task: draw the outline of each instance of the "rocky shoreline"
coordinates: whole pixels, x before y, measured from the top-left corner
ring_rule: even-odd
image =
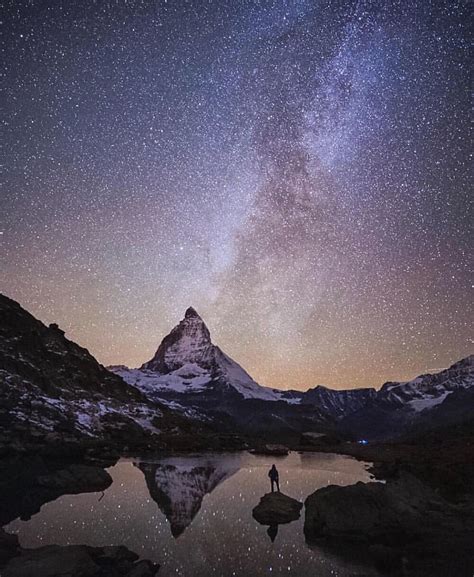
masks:
[[[306,498],[304,512],[306,541],[309,547],[340,548],[346,552],[351,550],[350,543],[356,543],[354,555],[363,556],[382,573],[409,576],[455,575],[471,577],[474,561],[469,544],[474,538],[474,498],[469,480],[473,460],[467,443],[446,442],[444,446],[405,444],[382,444],[361,446],[351,443],[324,446],[324,452],[335,452],[373,463],[371,469],[374,476],[386,482],[324,487]],[[65,494],[105,490],[112,480],[104,468],[113,465],[121,455],[118,447],[107,444],[83,444],[72,449],[66,445],[51,458],[52,448],[33,454],[26,445],[18,452],[9,451],[0,461],[0,521],[2,526],[17,518],[27,519],[38,511],[43,504]],[[148,577],[156,573],[157,567],[149,562],[137,561],[133,553],[121,548],[104,549],[83,546],[67,547],[54,546],[31,551],[21,548],[15,536],[2,531],[0,541],[0,564],[5,577],[23,577],[33,562],[37,577],[52,577],[56,561],[67,559],[87,568],[85,575],[103,575],[104,566],[108,564],[109,575],[120,575]],[[254,511],[254,516],[259,522],[270,525],[269,536],[274,538],[275,527],[299,517],[301,504],[279,493],[266,495]],[[189,453],[178,448],[159,454],[168,455]],[[456,476],[458,483],[448,491],[451,472]],[[234,449],[241,450],[241,442],[248,448],[247,441],[239,440]],[[294,449],[309,450],[295,445]]]

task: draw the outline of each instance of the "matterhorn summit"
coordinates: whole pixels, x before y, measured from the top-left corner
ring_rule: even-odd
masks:
[[[201,368],[212,369],[215,362],[215,348],[211,341],[209,330],[202,319],[194,308],[190,307],[186,310],[184,319],[164,338],[152,359],[142,365],[141,369],[150,370],[162,373],[168,373],[180,368],[189,363],[198,364]]]
[[[145,363],[138,369],[129,369],[125,367],[117,367],[112,369],[129,383],[137,387],[148,396],[156,398],[170,397],[180,393],[174,400],[182,400],[181,396],[186,393],[193,394],[206,392],[227,391],[233,394],[237,393],[245,399],[258,399],[270,401],[289,400],[288,393],[275,389],[264,387],[255,382],[243,368],[228,356],[216,345],[212,343],[210,332],[203,320],[192,306],[185,311],[184,317],[162,341],[152,359]]]

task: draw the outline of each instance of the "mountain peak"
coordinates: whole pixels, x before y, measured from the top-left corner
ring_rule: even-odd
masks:
[[[163,373],[168,373],[177,369],[189,363],[193,364],[197,364],[206,368],[211,367],[214,356],[214,347],[212,344],[209,330],[202,319],[194,308],[190,307],[186,310],[184,319],[176,326],[172,330],[162,341],[153,358],[142,366],[142,369],[147,369]]]
[[[164,375],[171,375],[167,386],[169,390],[183,387],[189,391],[202,390],[203,386],[218,381],[226,386],[231,386],[245,398],[257,398],[275,401],[281,400],[284,393],[263,387],[256,383],[244,369],[229,357],[217,346],[212,343],[210,333],[205,323],[194,308],[190,307],[185,311],[185,316],[162,341],[152,359],[142,365],[139,369],[156,373],[155,379],[162,384]],[[136,372],[129,377],[121,370],[117,373],[124,377],[127,382],[135,382]],[[151,378],[149,372],[145,378]]]
[[[185,312],[185,318],[201,318],[200,316],[194,308],[190,306],[190,307],[187,308]]]

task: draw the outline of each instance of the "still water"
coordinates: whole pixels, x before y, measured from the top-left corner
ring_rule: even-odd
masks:
[[[300,520],[278,527],[278,532],[270,537],[265,526],[260,525],[252,518],[252,510],[269,490],[268,470],[274,462],[280,473],[280,488],[282,492],[301,501],[317,489],[330,484],[346,485],[370,480],[367,465],[345,456],[320,453],[293,453],[286,457],[255,456],[247,453],[229,454],[207,454],[161,459],[123,459],[108,470],[114,481],[105,492],[64,496],[43,506],[40,511],[27,522],[16,520],[4,529],[18,534],[23,547],[35,547],[50,544],[124,545],[142,556],[160,564],[159,577],[228,577],[289,576],[310,577],[373,575],[378,574],[359,564],[342,549],[328,551],[321,547],[308,547],[303,532],[304,508]]]

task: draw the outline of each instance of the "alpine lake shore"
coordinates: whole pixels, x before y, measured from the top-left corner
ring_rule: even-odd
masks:
[[[308,546],[321,543],[335,551],[348,552],[356,544],[358,558],[363,548],[366,558],[381,575],[453,575],[461,577],[470,575],[474,566],[474,554],[471,546],[474,534],[474,494],[471,482],[474,474],[473,439],[466,437],[427,439],[423,442],[360,443],[325,437],[308,445],[304,438],[296,443],[289,438],[287,446],[290,451],[332,453],[346,455],[371,464],[370,471],[377,482],[344,487],[332,486],[320,489],[308,496],[304,504],[304,534]],[[200,452],[234,452],[256,450],[265,453],[267,445],[236,435],[194,435],[191,451],[183,448],[188,444],[185,436],[173,447],[172,442],[158,451],[150,445],[123,446],[100,442],[42,443],[39,438],[33,443],[2,445],[0,455],[1,502],[0,510],[2,527],[17,517],[27,519],[39,511],[42,505],[65,494],[75,494],[106,489],[112,481],[105,469],[117,463],[120,457],[142,455],[168,457]],[[27,575],[33,566],[37,577],[59,575],[59,567],[71,566],[71,575],[120,575],[148,577],[157,574],[159,567],[123,547],[49,546],[37,550],[21,548],[15,535],[8,534],[2,529],[0,536],[1,577],[17,577]]]

